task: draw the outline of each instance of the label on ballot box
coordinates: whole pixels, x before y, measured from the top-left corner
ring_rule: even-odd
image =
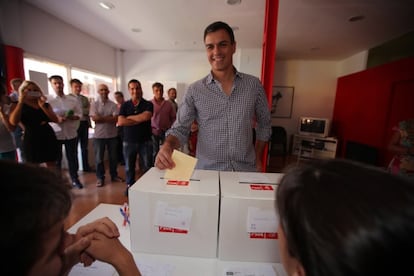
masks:
[[[129,190],[129,199],[131,230],[131,249],[135,252],[196,257],[216,258],[217,252],[219,201],[219,180],[217,171],[195,170],[189,181],[188,185],[181,185],[178,181],[172,185],[170,180],[164,179],[164,172],[154,167],[141,177]]]

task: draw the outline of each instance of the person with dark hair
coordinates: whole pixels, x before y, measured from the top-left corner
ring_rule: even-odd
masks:
[[[117,139],[118,141],[117,145],[117,149],[118,163],[123,166],[125,165],[125,161],[123,155],[123,130],[122,126],[117,125],[117,130],[118,134]],[[115,91],[114,94],[115,101],[117,105],[118,112],[119,114],[120,108],[125,101],[125,99],[123,93],[120,91]]]
[[[160,169],[172,169],[175,165],[172,156],[173,150],[187,143],[192,122],[197,121],[198,125],[198,135],[196,151],[197,162],[196,169],[204,169],[230,171],[263,171],[262,160],[264,149],[271,136],[271,118],[265,91],[260,81],[257,77],[239,72],[233,65],[233,55],[236,50],[236,43],[232,28],[226,23],[219,21],[208,25],[204,32],[204,42],[208,60],[211,67],[210,74],[190,85],[178,110],[177,119],[166,134],[166,139],[159,151],[154,164]],[[256,119],[257,124],[256,131],[257,142],[253,145],[252,120]]]
[[[59,123],[53,127],[59,143],[58,157],[56,164],[59,169],[62,167],[62,146],[64,145],[69,170],[69,174],[72,181],[72,186],[82,190],[83,184],[79,181],[78,171],[79,167],[77,151],[78,143],[78,129],[82,112],[79,102],[73,97],[65,95],[63,90],[64,86],[63,79],[60,75],[53,75],[49,77],[49,81],[56,94],[54,98],[49,101],[54,111],[59,119]]]
[[[305,163],[287,170],[277,190],[276,203],[279,215],[279,247],[282,262],[288,275],[313,276],[358,276],[403,275],[411,271],[412,252],[414,252],[414,240],[412,236],[414,232],[414,181],[399,176],[393,175],[382,169],[340,159],[331,159],[312,163]]]
[[[16,126],[23,123],[25,131],[23,142],[23,149],[25,153],[26,161],[32,163],[40,165],[45,163],[47,167],[55,168],[59,147],[56,135],[49,123],[51,122],[58,123],[59,119],[48,102],[46,97],[37,83],[26,79],[19,87],[19,96],[17,105],[13,110],[10,116],[10,121],[12,125]]]
[[[139,165],[141,173],[144,173],[150,169],[153,164],[152,151],[152,142],[151,138],[152,134],[151,127],[151,119],[153,112],[153,104],[143,98],[143,93],[141,83],[135,79],[131,79],[128,83],[128,89],[131,96],[131,99],[123,103],[120,109],[117,124],[123,127],[123,151],[125,160],[126,182],[127,186],[126,195],[128,192],[128,188],[135,183],[135,166],[137,158],[137,153],[139,156]]]
[[[112,182],[123,182],[124,180],[118,176],[117,169],[118,160],[117,153],[117,135],[118,135],[116,126],[118,114],[118,110],[115,102],[111,101],[108,96],[110,92],[108,86],[105,84],[98,84],[98,99],[91,104],[90,114],[91,118],[95,123],[94,139],[93,140],[95,154],[95,158],[97,182],[96,186],[100,187],[104,186],[105,176],[104,154],[106,149],[108,154],[109,164],[109,170]]]
[[[167,92],[168,100],[173,106],[175,112],[177,113],[178,107],[178,105],[176,101],[177,95],[177,89],[173,87],[170,87]]]
[[[82,88],[83,83],[78,79],[71,79],[70,84],[72,93],[68,95],[75,98],[79,103],[81,107],[82,113],[80,119],[79,126],[77,131],[78,135],[78,143],[80,144],[82,161],[82,167],[84,172],[91,172],[92,170],[89,164],[88,155],[89,128],[91,124],[89,116],[90,107],[90,103],[88,98],[81,94]]]
[[[0,231],[0,240],[1,248],[7,252],[1,259],[1,275],[25,275],[29,276],[42,275],[67,275],[73,266],[80,262],[87,266],[91,265],[95,259],[112,264],[120,276],[139,276],[140,273],[136,265],[132,254],[122,244],[119,239],[119,232],[117,226],[109,218],[102,218],[78,228],[76,234],[70,234],[64,230],[64,222],[70,211],[72,202],[69,183],[61,174],[46,168],[36,167],[31,164],[20,164],[13,162],[0,160],[0,173],[2,181],[9,184],[3,186],[3,191],[6,195],[0,202],[1,219],[7,223],[7,227],[2,227]]]
[[[159,150],[160,146],[164,143],[166,131],[171,127],[176,118],[176,113],[173,106],[170,101],[165,100],[163,95],[164,93],[164,87],[162,83],[156,82],[152,85],[152,88],[154,97],[151,101],[154,107],[153,111],[153,115],[151,119],[152,132],[153,152],[153,161]]]

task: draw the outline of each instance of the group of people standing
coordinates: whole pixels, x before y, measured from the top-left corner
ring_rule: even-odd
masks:
[[[63,91],[64,85],[62,76],[54,75],[48,78],[50,83],[55,92],[55,96],[48,98],[44,93],[37,83],[29,80],[22,80],[17,92],[16,102],[11,97],[11,110],[9,114],[9,122],[12,127],[22,126],[24,135],[22,142],[22,150],[25,162],[42,165],[53,168],[62,169],[62,147],[65,146],[65,152],[70,178],[74,187],[83,188],[83,184],[80,182],[78,174],[79,167],[77,154],[78,140],[81,144],[83,161],[83,169],[86,171],[91,171],[87,158],[88,154],[87,147],[88,139],[89,117],[89,100],[80,94],[81,87],[82,83],[76,79],[71,80],[71,86],[73,93],[65,95]],[[14,139],[19,142],[21,140]]]
[[[56,75],[49,77],[49,81],[56,95],[52,97],[47,97],[37,83],[29,80],[13,79],[10,84],[16,91],[7,96],[6,89],[2,87],[0,111],[1,116],[0,133],[3,141],[0,147],[0,159],[6,159],[43,165],[47,167],[62,168],[62,146],[64,146],[68,170],[73,187],[84,188],[79,179],[78,143],[80,145],[82,160],[82,169],[85,173],[94,171],[88,161],[89,128],[94,121],[93,143],[97,181],[96,186],[101,187],[105,182],[105,172],[104,161],[105,151],[108,150],[109,168],[111,181],[123,182],[117,171],[118,164],[125,165],[127,181],[127,185],[132,185],[135,181],[135,164],[138,157],[140,170],[144,173],[152,166],[160,145],[164,141],[165,133],[175,120],[178,107],[176,101],[177,92],[175,88],[169,88],[169,100],[165,100],[163,96],[164,91],[163,85],[158,82],[153,85],[154,98],[150,101],[143,99],[141,84],[138,80],[133,79],[128,84],[131,100],[125,101],[123,92],[117,91],[113,94],[116,102],[109,99],[109,87],[105,84],[99,84],[97,88],[98,97],[95,101],[91,101],[85,96],[81,94],[83,83],[78,79],[69,80],[72,93],[66,95],[63,91],[64,85],[62,76]]]

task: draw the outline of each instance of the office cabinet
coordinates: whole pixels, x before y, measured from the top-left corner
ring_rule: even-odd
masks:
[[[324,159],[335,158],[337,149],[338,140],[333,137],[318,137],[314,136],[302,135],[295,134],[293,138],[292,151],[292,155],[298,155],[298,161],[301,159]]]

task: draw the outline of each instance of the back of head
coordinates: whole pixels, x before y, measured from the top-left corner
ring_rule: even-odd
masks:
[[[280,223],[286,237],[289,254],[300,262],[303,266],[307,276],[341,276],[398,275],[402,271],[411,271],[411,255],[414,250],[414,240],[411,236],[414,232],[414,183],[410,180],[401,178],[376,168],[344,160],[335,159],[302,165],[288,170],[281,182],[277,192],[277,205],[280,216]]]
[[[2,190],[3,196],[0,202],[0,209],[1,217],[4,226],[0,229],[0,242],[2,250],[6,253],[1,261],[0,275],[26,275],[32,265],[42,254],[44,236],[52,226],[66,218],[70,210],[71,206],[70,186],[67,181],[59,174],[55,173],[49,169],[30,165],[4,161],[0,160],[0,177],[2,184]]]

